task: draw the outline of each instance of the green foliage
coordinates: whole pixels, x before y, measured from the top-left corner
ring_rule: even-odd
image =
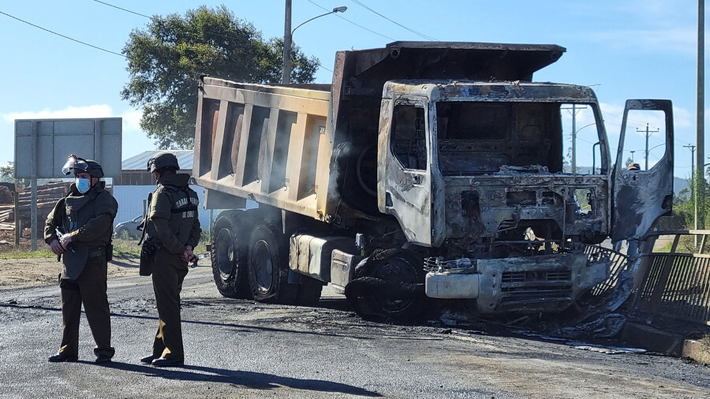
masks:
[[[14,179],[14,162],[8,162],[8,165],[0,167],[0,181],[7,182],[13,182],[18,186],[16,187],[22,188],[29,187],[30,183],[29,179]]]
[[[690,179],[689,188],[681,190],[677,196],[674,196],[673,213],[681,218],[684,222],[686,229],[695,229],[695,207],[696,199],[695,192],[699,185],[702,185],[702,189],[704,193],[705,200],[704,202],[705,226],[708,226],[708,217],[710,217],[710,186],[705,179]],[[704,226],[699,226],[699,229],[704,229]]]
[[[114,259],[125,259],[140,258],[140,251],[141,247],[137,245],[138,241],[137,240],[118,238],[119,239],[114,238],[112,241],[113,247],[113,255]]]
[[[203,6],[195,10],[188,10],[184,17],[174,14],[165,17],[155,16],[145,30],[133,30],[122,52],[128,59],[128,70],[130,79],[121,92],[122,99],[129,100],[131,105],[144,109],[140,127],[148,132],[149,136],[155,138],[160,148],[192,148],[195,126],[199,76],[208,75],[236,81],[259,83],[275,83],[281,80],[282,53],[283,43],[281,39],[264,40],[251,23],[237,19],[224,5],[214,9]],[[319,63],[318,59],[305,57],[295,46],[292,52],[293,71],[291,81],[299,83],[312,82]]]
[[[7,166],[0,167],[0,180],[9,182],[13,180],[14,174],[14,169],[13,162],[9,162]]]
[[[39,249],[33,252],[29,246],[22,246],[18,247],[12,246],[0,246],[0,259],[27,259],[50,258],[57,256],[42,242],[38,242]]]

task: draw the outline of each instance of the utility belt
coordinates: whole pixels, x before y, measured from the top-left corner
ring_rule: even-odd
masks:
[[[139,275],[144,276],[150,276],[153,271],[155,263],[155,257],[157,253],[163,247],[160,243],[153,241],[143,241],[141,247],[140,261],[139,268]]]

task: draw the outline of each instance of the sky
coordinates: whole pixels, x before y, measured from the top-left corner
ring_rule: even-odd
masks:
[[[578,84],[593,87],[601,106],[613,155],[618,145],[621,118],[626,98],[669,99],[673,101],[675,132],[675,176],[686,178],[691,175],[691,150],[685,146],[696,144],[697,0],[626,0],[622,1],[518,0],[387,0],[292,0],[292,27],[339,6],[347,6],[346,13],[328,15],[309,22],[295,30],[293,41],[306,55],[318,57],[322,66],[316,74],[316,83],[330,83],[335,52],[341,50],[378,48],[395,41],[451,41],[538,44],[558,44],[568,50],[557,62],[534,74],[533,80]],[[0,105],[0,167],[14,161],[14,120],[40,118],[86,118],[123,117],[122,159],[126,159],[147,150],[157,149],[154,143],[139,127],[141,111],[120,98],[120,92],[129,80],[126,60],[120,54],[132,30],[146,29],[151,15],[183,14],[202,5],[214,7],[224,4],[242,21],[252,23],[265,39],[284,36],[284,0],[240,0],[204,1],[168,0],[35,0],[9,1],[0,1],[0,73],[4,81]],[[630,118],[624,156],[643,163],[646,123],[650,131],[661,130],[649,136],[649,163],[654,164],[663,151],[662,129],[657,118]],[[581,118],[577,124],[581,146],[585,141],[585,123]],[[578,164],[585,165],[585,159],[578,154]]]

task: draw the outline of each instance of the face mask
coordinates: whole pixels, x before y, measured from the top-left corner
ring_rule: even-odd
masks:
[[[90,184],[89,179],[83,178],[76,178],[76,186],[78,191],[83,194],[90,190]]]

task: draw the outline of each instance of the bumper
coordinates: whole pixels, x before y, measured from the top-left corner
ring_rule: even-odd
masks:
[[[606,260],[590,262],[586,254],[576,253],[517,258],[489,259],[471,260],[471,268],[445,271],[428,272],[425,281],[425,292],[428,297],[440,299],[476,299],[478,308],[481,313],[526,312],[548,312],[561,311],[567,308],[586,290],[604,281],[609,275],[610,262]]]

